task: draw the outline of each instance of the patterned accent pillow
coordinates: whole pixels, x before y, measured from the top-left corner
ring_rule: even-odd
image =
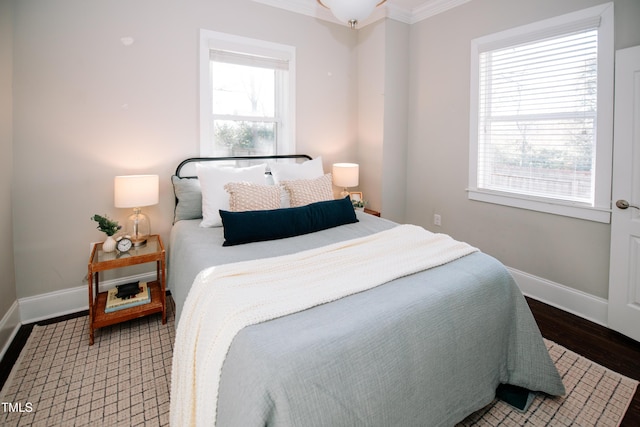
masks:
[[[261,210],[270,210],[280,208],[280,202],[281,198],[279,186],[257,184],[246,182],[233,182],[225,184],[224,189],[230,194],[229,203],[230,211],[235,212]]]
[[[289,195],[291,207],[298,207],[321,201],[334,200],[332,185],[332,179],[331,172],[315,179],[303,179],[291,181],[282,181],[281,184],[285,189]]]

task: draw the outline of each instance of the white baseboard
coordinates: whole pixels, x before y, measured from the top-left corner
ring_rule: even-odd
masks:
[[[20,311],[20,317],[22,324],[32,323],[85,310],[88,310],[88,285],[77,287],[24,298],[18,300]],[[99,291],[103,292],[120,284],[135,281],[151,281],[156,280],[156,272],[146,273],[118,279],[100,282]]]
[[[523,294],[530,297],[603,326],[608,327],[608,301],[604,299],[524,272],[511,268],[507,267]]]
[[[14,301],[14,302],[7,312],[0,321],[0,348],[2,349],[0,352],[0,360],[2,359],[20,328],[21,324],[20,314],[18,301]]]

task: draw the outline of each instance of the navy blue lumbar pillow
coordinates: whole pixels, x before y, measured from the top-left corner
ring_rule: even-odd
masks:
[[[236,212],[220,210],[224,231],[225,241],[222,246],[229,246],[248,243],[286,238],[315,232],[345,224],[358,222],[356,215],[349,197],[343,199],[317,202],[305,206],[279,209]]]

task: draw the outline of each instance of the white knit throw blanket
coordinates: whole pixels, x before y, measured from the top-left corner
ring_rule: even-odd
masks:
[[[375,287],[395,279],[447,263],[478,250],[465,243],[455,241],[447,235],[431,233],[420,227],[411,225],[403,225],[371,235],[289,255],[228,264],[205,269],[196,277],[184,306],[176,335],[173,358],[171,389],[171,426],[215,425],[219,382],[224,359],[236,334],[245,327],[300,311]]]

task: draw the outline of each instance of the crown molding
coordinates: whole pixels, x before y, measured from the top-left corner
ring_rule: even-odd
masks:
[[[401,22],[409,24],[413,24],[471,1],[472,0],[426,0],[424,4],[412,10],[409,10],[390,3],[376,9],[370,18],[364,21],[360,28],[385,17]],[[332,14],[313,0],[252,0],[255,2],[282,9],[331,22],[347,25],[336,20]]]
[[[427,0],[424,4],[413,10],[411,14],[413,20],[409,23],[415,23],[444,12],[464,4],[472,0]]]
[[[259,3],[278,8],[287,10],[292,12],[314,17],[321,18],[318,16],[318,12],[321,7],[315,1],[305,0],[253,0],[254,2]]]
[[[399,7],[393,4],[388,4],[385,6],[387,13],[387,17],[403,23],[409,24],[413,24],[413,18],[411,10],[405,8]]]

